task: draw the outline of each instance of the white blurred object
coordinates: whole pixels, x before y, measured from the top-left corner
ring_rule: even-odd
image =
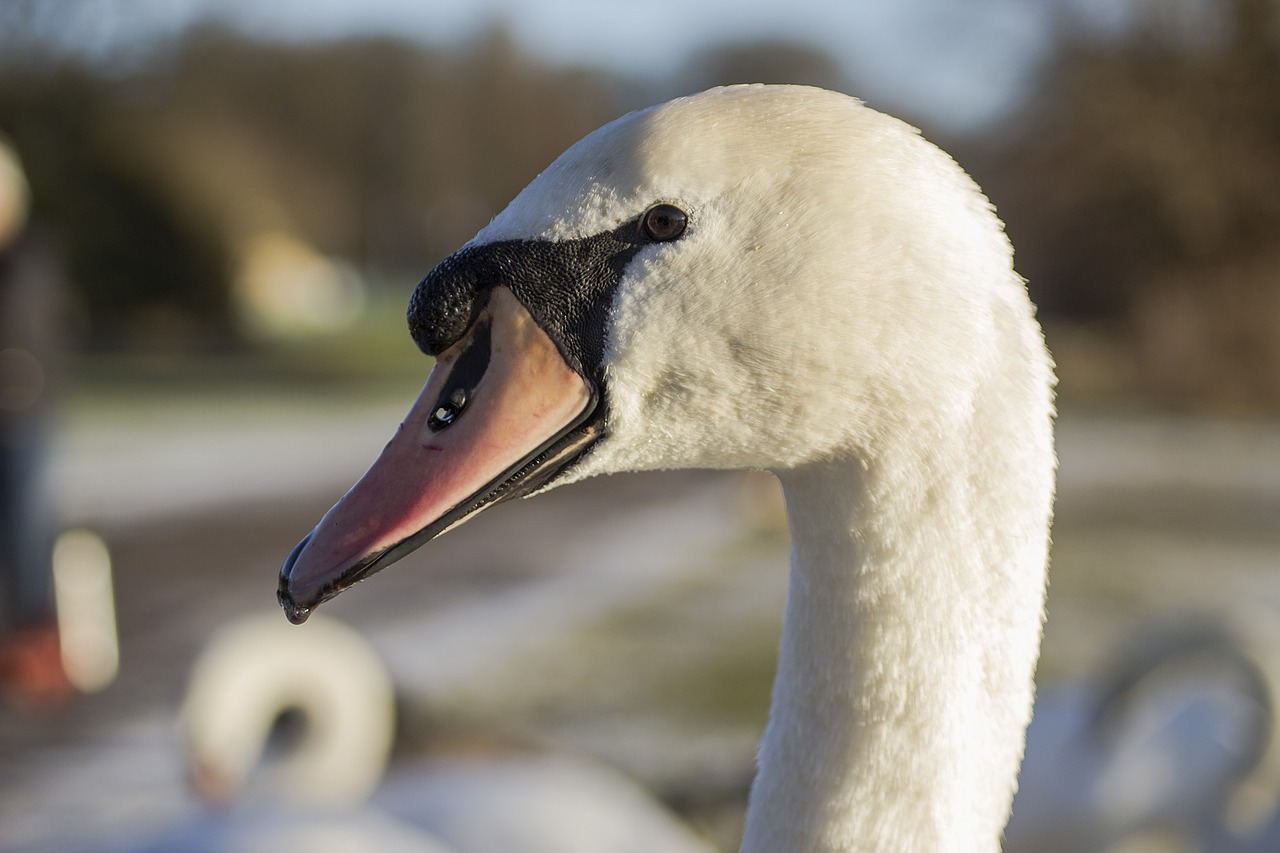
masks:
[[[182,716],[193,780],[201,794],[219,801],[240,798],[258,803],[281,802],[304,806],[336,806],[362,803],[382,780],[394,736],[394,696],[390,677],[372,649],[350,627],[330,618],[293,629],[274,613],[249,617],[223,630],[209,644],[192,670]],[[271,751],[269,742],[274,725],[291,710],[301,715],[300,730],[291,748]]]
[[[6,246],[22,229],[25,224],[29,206],[30,190],[20,163],[16,154],[4,138],[0,136],[0,248]]]
[[[296,825],[298,836],[357,837],[365,826],[395,830],[406,842],[404,847],[369,844],[344,849],[394,850],[439,849],[461,853],[713,853],[713,848],[686,829],[645,791],[610,768],[582,758],[532,753],[484,755],[396,768],[382,785],[396,725],[390,676],[371,646],[356,632],[333,619],[315,615],[303,626],[291,626],[278,613],[248,618],[216,636],[194,668],[183,712],[192,774],[199,789],[218,800],[238,803],[217,831],[205,827],[204,837],[236,837],[240,846],[223,848],[206,842],[200,850],[243,849],[249,827],[288,838],[282,827]],[[298,727],[295,737],[273,744],[272,730],[283,718]],[[376,786],[370,806],[364,800]]]
[[[1169,629],[1148,627],[1118,656],[1107,678],[1040,692],[1027,738],[1027,748],[1005,844],[1005,853],[1079,853],[1083,851],[1145,851],[1273,853],[1275,834],[1266,828],[1276,821],[1280,786],[1280,745],[1277,740],[1275,659],[1279,653],[1272,614],[1186,623]]]
[[[99,691],[109,685],[118,674],[119,658],[110,557],[106,545],[98,535],[86,530],[69,530],[59,536],[53,549],[53,571],[55,599],[62,663],[69,680],[79,690],[86,693]]]
[[[268,338],[336,331],[355,323],[365,308],[366,298],[364,284],[351,268],[328,258],[297,238],[282,232],[266,231],[252,237],[242,254],[240,266],[234,285],[234,293],[248,332]]]

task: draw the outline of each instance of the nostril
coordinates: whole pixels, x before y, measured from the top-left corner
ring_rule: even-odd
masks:
[[[450,426],[461,413],[468,400],[466,389],[460,387],[455,389],[437,403],[426,423],[433,432],[438,432]]]

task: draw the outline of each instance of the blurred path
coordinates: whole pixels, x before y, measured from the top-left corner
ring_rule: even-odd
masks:
[[[64,425],[53,469],[53,486],[70,523],[110,526],[164,521],[230,507],[298,500],[300,496],[344,491],[375,457],[394,430],[412,398],[404,401],[303,398],[266,399],[259,394],[240,400],[179,399],[166,406],[150,404],[142,412],[131,407],[76,410]]]

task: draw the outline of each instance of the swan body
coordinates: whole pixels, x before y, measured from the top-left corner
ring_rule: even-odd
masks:
[[[801,86],[735,86],[676,100],[622,117],[571,146],[475,238],[425,277],[409,306],[410,333],[437,361],[420,398],[374,465],[284,562],[278,595],[291,619],[301,622],[315,606],[492,503],[605,472],[684,467],[768,469],[783,483],[792,540],[792,568],[772,706],[747,815],[743,851],[990,851],[998,849],[1016,783],[1040,639],[1054,473],[1051,363],[1003,229],[980,190],[950,158],[907,126],[844,95]]]

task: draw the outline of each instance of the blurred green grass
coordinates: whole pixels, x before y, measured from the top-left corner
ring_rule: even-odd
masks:
[[[66,358],[63,400],[72,411],[117,409],[143,405],[199,401],[214,405],[233,405],[274,398],[338,395],[357,397],[414,394],[425,380],[434,361],[419,351],[408,333],[404,313],[410,287],[398,291],[372,291],[367,308],[356,322],[338,331],[266,341],[220,351],[180,352],[76,353]]]

